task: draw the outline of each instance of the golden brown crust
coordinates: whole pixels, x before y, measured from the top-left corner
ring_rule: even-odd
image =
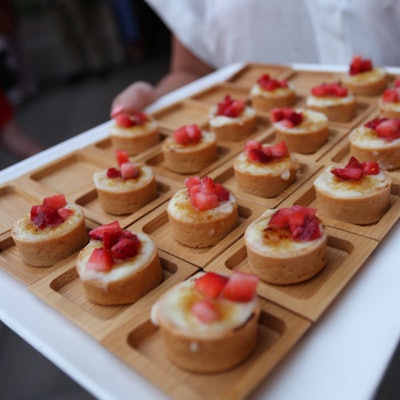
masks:
[[[163,278],[163,272],[157,251],[156,250],[147,263],[133,274],[125,278],[110,283],[105,287],[101,281],[93,280],[83,280],[83,286],[88,300],[96,304],[105,305],[118,305],[134,303],[159,284]]]
[[[150,132],[142,135],[128,135],[124,136],[113,134],[113,131],[111,129],[111,135],[110,135],[113,147],[117,149],[122,149],[128,151],[129,155],[136,155],[142,152],[159,143],[160,139],[159,135],[158,128]]]
[[[294,105],[296,100],[296,96],[294,91],[289,91],[280,96],[273,96],[253,95],[251,100],[252,104],[252,107],[258,111],[264,112],[268,112],[273,108],[288,107]]]
[[[390,206],[390,200],[391,186],[389,181],[388,184],[383,188],[368,196],[344,199],[342,198],[335,198],[320,190],[315,186],[317,204],[317,208],[320,215],[328,217],[349,223],[360,225],[364,225],[374,223],[380,220],[384,215]]]
[[[279,125],[275,125],[277,135],[277,139],[285,141],[287,146],[290,151],[299,153],[304,154],[310,154],[315,152],[324,144],[328,141],[329,133],[328,124],[320,129],[309,132],[310,131],[298,132],[294,133],[287,130],[279,129]]]
[[[237,182],[241,191],[257,196],[262,197],[269,198],[277,196],[293,183],[296,179],[296,174],[298,167],[298,162],[294,160],[284,173],[278,174],[272,174],[267,168],[265,174],[255,174],[236,167],[236,163],[233,164],[234,171]]]
[[[217,136],[217,140],[238,142],[246,138],[252,134],[256,130],[257,126],[257,117],[255,114],[254,117],[249,118],[244,121],[241,121],[237,123],[218,126],[210,125],[210,130],[214,132]]]
[[[168,215],[172,233],[175,240],[186,246],[194,248],[204,248],[213,246],[220,242],[238,223],[238,207],[236,204],[231,213],[217,216],[208,220],[203,220],[196,222],[187,221],[184,219],[178,219],[169,213]]]
[[[164,349],[169,359],[179,367],[192,372],[203,373],[214,373],[224,371],[236,366],[241,363],[249,357],[257,345],[258,331],[258,321],[260,310],[256,309],[250,318],[245,324],[238,328],[224,333],[219,337],[207,338],[193,338],[183,333],[177,328],[171,324],[164,321],[160,321],[160,328]]]
[[[154,175],[152,179],[145,185],[129,190],[123,192],[119,191],[107,190],[98,187],[96,188],[101,208],[106,212],[113,215],[121,215],[130,214],[136,211],[157,197],[157,185]]]
[[[298,283],[309,279],[314,276],[323,269],[327,262],[327,246],[326,233],[324,233],[324,240],[319,240],[317,246],[313,245],[306,251],[295,251],[289,256],[282,257],[274,256],[268,256],[257,251],[250,241],[246,240],[246,245],[248,261],[251,270],[258,275],[260,279],[273,284],[284,285]]]
[[[352,120],[356,115],[356,101],[354,97],[353,101],[344,104],[340,104],[332,106],[326,106],[308,105],[307,108],[325,114],[330,121],[339,122],[348,122]]]
[[[57,262],[79,250],[85,246],[89,240],[84,218],[82,218],[73,229],[43,240],[31,240],[26,235],[22,234],[22,235],[14,228],[12,232],[12,236],[20,255],[24,262],[32,266],[39,267],[46,267],[54,265]]]
[[[355,79],[352,76],[348,75],[343,78],[343,85],[347,87],[352,93],[357,95],[372,96],[378,95],[382,93],[387,86],[387,75],[378,76],[377,79],[373,81],[368,81],[366,82],[361,80]]]
[[[173,142],[173,138],[167,138],[164,142],[162,148],[165,164],[169,170],[183,174],[195,173],[201,170],[215,161],[218,158],[216,141],[199,143],[199,145],[182,147],[181,149],[171,144]]]

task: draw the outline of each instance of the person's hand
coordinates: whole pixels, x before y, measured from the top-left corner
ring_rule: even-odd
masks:
[[[110,116],[112,117],[121,112],[126,112],[132,114],[143,111],[146,107],[156,99],[156,91],[154,87],[150,84],[146,82],[142,81],[137,81],[129,86],[116,96],[112,103]]]

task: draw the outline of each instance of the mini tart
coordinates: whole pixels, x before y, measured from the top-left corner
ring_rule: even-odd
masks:
[[[390,206],[391,180],[387,173],[381,170],[378,174],[372,175],[364,174],[360,180],[345,180],[337,178],[331,171],[335,167],[331,166],[323,171],[314,181],[314,187],[316,194],[318,212],[322,217],[326,216],[338,220],[354,224],[361,225],[371,224],[380,220],[386,212]]]
[[[387,73],[385,69],[381,68],[373,68],[372,70],[363,72],[356,74],[352,75],[348,74],[343,77],[342,81],[343,85],[347,87],[353,94],[359,95],[372,96],[381,94],[387,86]]]
[[[163,277],[163,273],[155,244],[149,236],[143,233],[135,233],[141,242],[141,246],[139,254],[131,258],[117,262],[109,272],[100,272],[87,269],[86,265],[93,250],[97,247],[102,247],[102,242],[99,240],[91,240],[88,245],[81,250],[76,261],[76,266],[77,272],[82,283],[88,300],[96,304],[109,305],[129,304],[134,303],[159,284]]]
[[[379,163],[380,167],[386,170],[394,170],[400,167],[400,139],[396,139],[389,141],[379,138],[374,130],[363,125],[362,125],[354,129],[353,129],[349,136],[350,148],[350,154],[356,158],[361,162],[368,161],[375,161]]]
[[[378,103],[381,117],[392,118],[400,118],[400,101],[388,102],[384,102],[381,97]]]
[[[296,174],[299,165],[297,159],[292,155],[263,163],[259,162],[249,161],[246,153],[241,153],[234,161],[233,166],[235,177],[241,191],[257,196],[269,198],[277,196],[281,193],[296,180]]]
[[[352,120],[356,115],[356,99],[353,94],[349,94],[343,97],[331,96],[315,96],[311,95],[307,96],[306,103],[307,108],[324,114],[330,121],[339,122],[348,122]]]
[[[309,241],[296,241],[289,237],[284,237],[278,232],[271,231],[268,236],[265,231],[273,214],[277,211],[275,210],[267,210],[246,229],[244,237],[247,253],[248,264],[252,272],[259,276],[260,279],[273,284],[284,285],[298,283],[309,279],[314,276],[323,269],[327,262],[327,236],[324,225],[320,223],[321,236],[317,239]]]
[[[173,136],[166,138],[163,143],[162,148],[165,163],[168,169],[175,172],[183,174],[195,173],[201,170],[216,160],[218,156],[217,149],[216,135],[212,132],[202,131],[202,137],[200,141],[196,143],[183,145],[176,142]]]
[[[125,178],[119,177],[109,178],[106,170],[98,172],[93,175],[93,180],[97,191],[100,204],[102,209],[109,214],[118,215],[130,214],[136,211],[146,204],[153,200],[157,197],[157,184],[151,168],[147,166],[139,166],[139,176],[136,178]]]
[[[180,243],[189,247],[196,248],[204,248],[214,246],[224,238],[235,226],[238,222],[238,205],[235,197],[231,192],[228,200],[220,202],[219,206],[215,208],[207,210],[199,210],[192,205],[189,198],[188,191],[185,187],[176,192],[170,200],[167,209],[170,225],[174,239]]]
[[[239,117],[230,118],[226,116],[216,115],[217,107],[213,107],[210,112],[209,124],[210,130],[216,134],[217,140],[238,142],[246,138],[256,130],[257,126],[257,116],[256,111],[252,107],[246,106],[244,110]]]
[[[290,128],[286,126],[281,121],[272,123],[276,131],[278,140],[282,140],[285,141],[290,151],[297,152],[303,154],[310,154],[315,152],[324,144],[328,141],[329,129],[329,123],[327,117],[322,113],[305,109],[296,109],[295,111],[303,114],[303,121],[299,124]]]
[[[288,87],[282,87],[272,90],[265,90],[257,83],[253,85],[250,91],[250,95],[252,107],[258,111],[267,112],[276,107],[280,107],[291,106],[295,103],[296,99],[295,87],[292,83],[288,82]]]
[[[152,117],[148,115],[148,121],[140,125],[129,127],[123,127],[119,126],[114,122],[110,128],[110,135],[113,146],[117,149],[123,149],[128,151],[129,155],[136,155],[160,142],[158,127],[158,122]]]
[[[17,220],[12,229],[12,237],[23,261],[32,266],[39,267],[47,267],[52,265],[79,250],[88,243],[88,236],[83,211],[77,206],[68,202],[65,208],[72,210],[73,214],[68,217],[64,222],[58,225],[50,226],[40,229],[32,224],[29,213]]]
[[[217,306],[224,319],[207,324],[200,323],[190,312],[191,306],[203,296],[194,289],[194,279],[192,278],[177,285],[164,294],[152,307],[151,316],[152,322],[160,328],[163,346],[167,356],[174,364],[183,369],[198,373],[214,373],[224,371],[236,366],[248,358],[256,347],[258,335],[258,320],[260,312],[259,300],[257,296],[250,302],[242,303],[225,300],[218,300]]]

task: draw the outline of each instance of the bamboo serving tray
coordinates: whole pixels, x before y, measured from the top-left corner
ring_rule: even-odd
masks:
[[[319,83],[338,81],[342,75],[336,72],[302,71],[280,65],[248,64],[230,78],[153,113],[159,123],[161,143],[130,159],[151,166],[156,176],[158,194],[157,198],[133,214],[116,217],[102,211],[92,179],[92,174],[115,164],[115,150],[109,137],[90,144],[0,186],[0,268],[22,283],[33,293],[95,339],[119,359],[172,398],[183,399],[222,398],[237,399],[246,397],[280,362],[312,327],[351,281],[400,216],[400,171],[390,171],[393,182],[390,208],[379,222],[366,226],[353,225],[328,218],[324,219],[328,233],[328,264],[318,275],[304,283],[280,286],[260,282],[258,292],[262,305],[257,348],[251,357],[239,366],[223,373],[213,374],[196,374],[183,371],[171,364],[164,354],[158,328],[152,325],[150,315],[151,306],[169,288],[203,270],[228,274],[233,270],[250,271],[243,236],[247,226],[268,208],[288,207],[297,204],[315,208],[315,195],[313,181],[318,173],[328,165],[345,163],[349,156],[348,135],[354,127],[378,115],[377,97],[357,97],[357,116],[348,123],[330,123],[329,139],[317,152],[307,155],[296,154],[300,166],[296,181],[281,194],[268,199],[240,192],[233,171],[233,160],[243,149],[244,143],[250,138],[269,143],[276,142],[276,134],[267,113],[258,112],[258,127],[251,136],[240,142],[222,141],[218,143],[218,159],[196,175],[209,175],[230,189],[237,196],[239,205],[239,223],[223,240],[213,247],[205,249],[192,249],[179,244],[172,239],[166,209],[170,197],[182,187],[187,176],[169,171],[165,166],[161,145],[164,139],[182,125],[195,123],[207,129],[209,109],[227,94],[248,101],[250,88],[259,76],[266,73],[278,78],[290,80],[296,87],[297,96],[296,106],[303,107],[311,87]],[[45,197],[63,192],[69,202],[76,203],[84,210],[88,230],[96,226],[118,220],[123,228],[144,232],[152,236],[157,245],[164,274],[163,283],[132,305],[120,306],[98,306],[87,301],[75,268],[76,253],[48,268],[31,267],[21,260],[11,235],[12,223]]]

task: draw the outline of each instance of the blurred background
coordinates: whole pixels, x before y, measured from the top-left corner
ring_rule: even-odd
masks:
[[[5,113],[0,124],[12,114],[12,127],[1,134],[0,158],[0,169],[10,165],[25,156],[24,142],[14,143],[20,132],[45,149],[106,121],[109,117],[110,104],[115,95],[133,81],[140,79],[156,82],[167,71],[170,42],[170,36],[167,29],[143,0],[0,0],[0,89],[12,108],[8,114],[0,99],[0,114]]]
[[[6,103],[0,101],[0,125],[1,129],[0,170],[20,160],[24,144],[17,135],[21,134],[37,143],[43,148],[52,146],[108,120],[112,98],[129,84],[139,79],[155,83],[164,75],[168,68],[170,33],[148,6],[141,0],[0,0],[0,89]],[[92,396],[9,329],[0,320],[0,398],[6,400],[92,399]],[[10,149],[9,134],[14,140]]]

